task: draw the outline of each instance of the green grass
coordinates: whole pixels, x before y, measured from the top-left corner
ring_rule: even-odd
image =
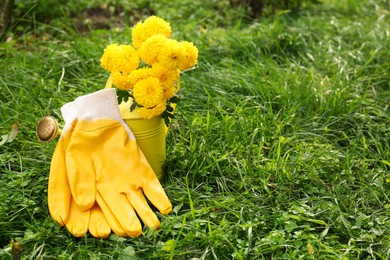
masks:
[[[161,217],[163,227],[154,233],[148,230],[138,239],[119,238],[114,235],[105,240],[89,237],[77,239],[52,221],[47,208],[47,179],[55,143],[40,144],[35,135],[36,124],[41,116],[51,114],[61,120],[59,108],[76,97],[102,88],[108,76],[99,66],[99,59],[105,46],[111,41],[129,43],[130,23],[118,30],[96,30],[80,33],[72,19],[61,17],[50,22],[29,21],[25,27],[20,23],[8,43],[0,44],[0,134],[7,134],[16,122],[20,131],[15,140],[0,147],[0,259],[11,259],[11,241],[23,244],[23,259],[324,259],[390,259],[390,78],[389,7],[387,1],[328,1],[297,13],[287,13],[247,23],[242,15],[237,19],[227,7],[222,15],[212,3],[197,6],[194,12],[175,1],[169,5],[149,4],[160,16],[170,21],[177,38],[194,42],[200,50],[199,67],[182,75],[182,94],[178,109],[167,139],[166,177],[162,183],[174,206],[173,213]]]

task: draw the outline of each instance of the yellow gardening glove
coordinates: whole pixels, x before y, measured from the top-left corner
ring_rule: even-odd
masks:
[[[101,210],[96,203],[91,210],[81,211],[74,202],[71,196],[71,191],[69,185],[65,162],[65,153],[69,143],[73,130],[73,128],[77,120],[76,115],[75,103],[71,102],[61,107],[61,112],[65,122],[65,125],[52,157],[48,187],[48,201],[49,211],[53,219],[62,226],[66,225],[67,229],[76,237],[84,236],[88,230],[94,237],[105,238],[111,233],[111,229],[106,220]]]
[[[148,204],[146,198],[163,214],[167,214],[172,211],[172,206],[165,192],[160,183],[137,144],[133,134],[122,118],[119,111],[115,89],[105,89],[94,93],[80,97],[75,100],[78,114],[78,121],[75,127],[66,155],[66,162],[72,195],[78,207],[83,210],[90,209],[96,200],[111,227],[113,222],[118,221],[125,233],[113,231],[120,236],[138,237],[142,231],[142,227],[138,217],[150,228],[159,228],[160,223],[157,217]]]

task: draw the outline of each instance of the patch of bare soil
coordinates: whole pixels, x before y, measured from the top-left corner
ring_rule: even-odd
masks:
[[[114,8],[110,8],[106,6],[101,6],[86,10],[74,16],[76,28],[80,33],[87,32],[91,30],[102,29],[122,29],[125,25],[129,26],[131,22],[137,21],[139,17],[145,14],[150,15],[154,13],[152,10],[131,10],[130,12],[126,12],[120,8],[116,7]]]

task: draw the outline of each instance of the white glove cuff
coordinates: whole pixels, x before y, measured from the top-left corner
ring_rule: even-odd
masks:
[[[114,88],[110,88],[97,91],[93,93],[78,97],[75,101],[76,103],[78,114],[78,118],[81,119],[93,120],[96,119],[112,119],[120,121],[122,119],[119,111],[116,94],[116,90]]]
[[[108,88],[106,89],[100,90],[93,93],[89,94],[79,97],[75,100],[77,111],[77,115],[79,120],[89,120],[108,119],[112,119],[117,121],[121,123],[126,130],[128,134],[130,139],[136,139],[130,129],[124,121],[121,116],[117,100],[116,91],[114,88]]]
[[[60,108],[61,113],[66,125],[72,123],[73,120],[77,118],[77,113],[76,106],[75,102],[70,102],[64,105]]]
[[[77,114],[76,105],[74,101],[72,102],[70,102],[64,105],[60,108],[62,116],[65,122],[65,123],[62,130],[62,134],[64,134],[71,130],[73,121],[77,118]]]

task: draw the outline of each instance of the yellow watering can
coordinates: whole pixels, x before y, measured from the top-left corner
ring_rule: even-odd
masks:
[[[165,126],[164,119],[160,116],[154,117],[150,119],[145,119],[137,112],[137,108],[130,112],[130,108],[132,104],[132,100],[129,99],[127,102],[123,102],[118,106],[122,117],[133,133],[141,150],[144,154],[150,165],[154,171],[157,177],[161,180],[163,176],[163,171],[162,167],[165,161],[166,155],[166,136],[168,128]],[[111,74],[106,83],[105,88],[111,88],[112,86]]]
[[[166,138],[167,128],[162,117],[156,117],[149,119],[144,119],[137,113],[137,109],[131,112],[130,111],[130,107],[133,102],[129,100],[128,102],[122,102],[119,107],[122,117],[133,133],[141,150],[144,154],[150,165],[159,179],[163,178],[163,171],[162,167],[166,157]]]

